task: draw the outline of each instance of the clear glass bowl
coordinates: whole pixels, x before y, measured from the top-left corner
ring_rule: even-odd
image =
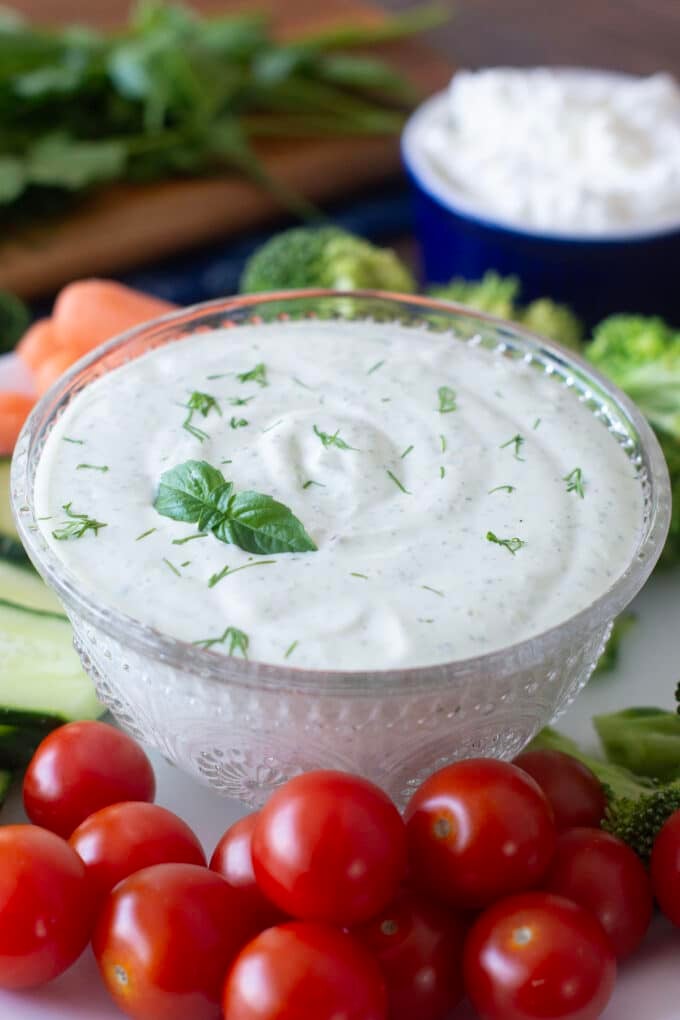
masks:
[[[228,299],[183,310],[117,337],[74,366],[37,405],[19,438],[12,469],[12,500],[20,535],[35,566],[60,598],[73,625],[75,646],[103,701],[128,731],[216,789],[257,807],[276,786],[301,771],[324,766],[358,772],[377,782],[400,804],[430,772],[458,758],[477,755],[514,757],[539,729],[563,711],[587,681],[607,639],[613,618],[631,601],[655,565],[668,531],[670,495],[666,465],[653,432],[631,402],[581,359],[511,325],[449,303],[417,297],[363,292],[302,291]],[[553,378],[549,385],[569,386],[593,413],[593,428],[606,428],[634,463],[645,500],[638,547],[609,591],[558,626],[497,652],[432,667],[365,672],[303,670],[232,658],[175,640],[114,609],[83,591],[41,536],[34,517],[34,479],[46,436],[71,400],[95,378],[153,348],[185,340],[199,330],[296,317],[337,317],[389,321],[442,333],[444,337],[499,350],[508,358],[522,359]]]

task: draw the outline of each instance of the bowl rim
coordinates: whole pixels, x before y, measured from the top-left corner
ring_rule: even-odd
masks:
[[[590,245],[603,247],[631,243],[641,243],[672,238],[680,234],[680,217],[648,227],[611,229],[595,232],[585,232],[526,227],[512,220],[486,213],[474,201],[470,201],[453,183],[443,180],[435,171],[426,154],[419,150],[417,138],[423,122],[440,106],[444,106],[448,98],[448,87],[428,97],[411,113],[401,133],[400,148],[403,165],[415,185],[431,199],[447,211],[477,226],[527,239],[549,243]],[[568,66],[547,68],[568,75],[589,75],[601,78],[637,79],[650,77],[610,70]]]
[[[301,289],[253,294],[213,300],[174,311],[117,335],[75,363],[38,401],[21,431],[12,461],[10,487],[13,513],[20,538],[37,570],[57,594],[68,610],[129,648],[187,674],[223,684],[284,690],[370,694],[433,689],[470,676],[504,676],[536,665],[568,640],[582,639],[584,631],[592,631],[594,618],[603,628],[632,600],[649,576],[663,548],[670,522],[670,484],[666,462],[653,430],[630,399],[581,357],[513,323],[450,301],[377,290],[336,291],[327,289]],[[410,306],[420,314],[440,313],[480,324],[521,341],[525,355],[548,355],[568,386],[573,373],[593,384],[637,433],[639,445],[648,462],[648,482],[653,496],[647,533],[613,583],[600,596],[557,625],[515,643],[480,655],[430,665],[378,670],[335,670],[278,665],[227,655],[181,641],[83,593],[77,576],[70,573],[43,537],[34,517],[29,458],[44,429],[51,427],[57,409],[68,397],[82,372],[118,350],[172,327],[180,328],[213,313],[228,315],[264,306],[298,302],[338,300],[339,304],[349,297],[399,307]],[[250,321],[261,321],[255,313]]]

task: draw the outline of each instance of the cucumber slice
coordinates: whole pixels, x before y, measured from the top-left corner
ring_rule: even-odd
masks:
[[[9,561],[33,570],[32,566],[20,540],[14,522],[10,506],[10,457],[0,457],[0,561]]]
[[[56,720],[49,728],[0,725],[0,777],[3,770],[15,770],[24,769],[29,763],[39,745],[47,734],[52,730],[63,724],[63,720]]]
[[[104,707],[97,701],[92,683],[83,670],[72,644],[72,633],[69,621],[62,615],[24,607],[0,598],[0,704],[6,708],[34,712],[61,717],[64,721],[96,718],[103,713]]]
[[[12,782],[13,776],[12,772],[7,770],[2,770],[0,773],[0,807],[3,805],[9,793]]]
[[[0,557],[0,598],[27,608],[44,611],[63,616],[65,615],[61,604],[50,588],[46,586],[38,574],[32,570],[28,570],[11,562],[5,561]]]

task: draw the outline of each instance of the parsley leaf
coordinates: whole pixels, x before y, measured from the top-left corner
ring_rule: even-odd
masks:
[[[200,531],[211,531],[218,540],[235,545],[248,552],[262,554],[315,551],[317,547],[290,509],[270,496],[252,491],[234,492],[233,484],[225,479],[221,472],[204,461],[188,461],[162,474],[154,506],[157,512],[172,519],[197,524]]]
[[[253,369],[236,375],[236,378],[242,383],[251,382],[255,382],[262,387],[268,386],[266,365],[263,363],[258,363]]]

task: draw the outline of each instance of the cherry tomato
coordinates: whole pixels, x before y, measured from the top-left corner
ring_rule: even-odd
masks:
[[[651,885],[646,870],[637,855],[623,842],[602,830],[582,828],[563,833],[558,839],[556,852],[543,885],[546,890],[575,902],[597,918],[608,936],[615,954],[619,960],[630,955],[640,944],[650,925],[653,907]]]
[[[665,823],[658,834],[654,843],[650,864],[651,878],[655,897],[661,910],[675,926],[680,926],[680,811],[676,811]]]
[[[95,721],[69,723],[51,732],[39,745],[25,773],[23,788],[24,806],[28,817],[35,823],[68,838],[78,825],[94,812],[111,804],[123,801],[153,801],[155,792],[155,780],[151,764],[141,747],[127,735],[109,725]]]
[[[234,901],[233,892],[221,877],[205,868],[187,864],[160,864],[140,871],[122,881],[108,897],[98,918],[93,939],[94,953],[107,990],[122,1011],[138,1020],[213,1020],[218,1016],[222,982],[232,960],[247,940]]]
[[[545,873],[553,853],[556,838],[551,809],[544,795],[533,779],[513,765],[492,759],[469,759],[446,767],[429,777],[413,795],[405,814],[413,881],[450,905],[472,909],[483,908],[503,896],[536,887]]]
[[[481,1020],[598,1020],[612,995],[616,973],[616,961],[608,940],[598,921],[579,906],[561,898],[542,893],[529,893],[500,901],[481,916],[472,929],[465,947],[464,968],[466,990]]]
[[[352,935],[376,956],[387,983],[390,1020],[444,1020],[463,997],[462,960],[466,925],[462,919],[416,892],[404,888],[396,899],[372,921],[352,930]]]
[[[0,987],[10,989],[34,987],[55,978],[76,961],[89,940],[94,919],[84,864],[65,841],[51,832],[31,825],[11,825],[0,828]]]
[[[213,853],[209,867],[223,877],[234,890],[237,895],[241,910],[251,918],[253,926],[252,937],[264,929],[287,921],[286,915],[266,899],[256,882],[252,859],[252,837],[258,813],[252,813],[234,823],[222,836]]]
[[[347,934],[324,924],[309,922],[292,922],[264,931],[249,943],[237,957],[225,981],[222,1003],[224,1020],[385,1020],[387,1015],[385,983],[377,963],[368,952]]]
[[[604,816],[607,801],[602,785],[595,775],[582,763],[570,755],[550,748],[523,752],[514,760],[514,764],[530,775],[540,786],[552,807],[558,833],[572,828],[583,827],[598,827]]]
[[[206,860],[201,844],[186,823],[165,808],[144,802],[124,802],[106,807],[88,817],[71,835],[69,843],[86,865],[92,893],[101,901],[119,881],[144,868],[160,863],[185,863],[205,866]]]
[[[256,879],[266,897],[291,916],[303,919],[326,921],[348,926],[370,919],[393,898],[407,870],[406,836],[403,820],[385,793],[363,778],[335,771],[315,771],[294,778],[274,793],[257,818],[253,834],[252,855]]]

